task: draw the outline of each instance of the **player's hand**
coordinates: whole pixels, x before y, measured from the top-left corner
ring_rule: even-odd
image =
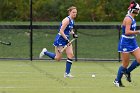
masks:
[[[73,34],[73,38],[78,38],[78,35],[77,34]]]
[[[138,34],[140,34],[140,30],[139,29]]]

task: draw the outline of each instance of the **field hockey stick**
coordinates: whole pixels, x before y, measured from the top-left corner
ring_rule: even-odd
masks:
[[[68,44],[64,46],[65,47],[61,49],[60,52],[61,54],[73,41],[77,38],[73,38]]]
[[[7,45],[11,45],[11,42],[0,41],[0,44]]]

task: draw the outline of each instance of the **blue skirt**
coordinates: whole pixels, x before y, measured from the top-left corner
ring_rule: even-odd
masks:
[[[127,52],[125,53],[129,52],[127,53],[132,52],[138,48],[139,48],[139,47],[136,41],[136,38],[129,38],[121,37],[118,45],[118,52]]]
[[[65,39],[59,34],[57,34],[54,41],[53,45],[56,46],[65,46],[67,43]],[[70,38],[68,37],[67,37],[68,39]]]

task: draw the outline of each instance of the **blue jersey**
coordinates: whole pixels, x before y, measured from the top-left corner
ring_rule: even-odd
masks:
[[[139,48],[137,43],[136,40],[135,35],[134,34],[130,35],[125,35],[125,30],[126,28],[123,24],[122,29],[122,33],[118,46],[118,52],[129,52],[127,53],[135,51],[138,47]],[[130,29],[131,31],[135,31],[136,29],[136,22],[134,18],[133,18],[129,15],[126,16],[129,17],[132,21]]]
[[[131,18],[132,22],[131,25],[130,30],[135,31],[136,29],[136,22],[134,18],[133,18],[129,15],[126,16],[130,18]],[[122,35],[125,35],[125,28],[126,28],[123,24],[122,29]],[[129,36],[136,36],[134,35],[126,35]]]
[[[65,46],[67,43],[65,39],[63,38],[59,32],[62,26],[62,23],[61,23],[59,28],[58,33],[56,36],[55,41],[54,39],[54,44],[52,45],[57,46]],[[65,27],[64,33],[69,40],[70,38],[70,33],[74,26],[74,20],[73,20],[68,16],[67,18],[69,19],[69,23],[66,28]]]

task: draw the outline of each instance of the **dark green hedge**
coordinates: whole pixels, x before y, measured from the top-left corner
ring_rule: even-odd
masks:
[[[129,5],[130,1],[131,0],[32,0],[33,2],[33,20],[36,21],[58,21],[62,20],[66,15],[67,17],[67,13],[66,9],[70,6],[76,6],[78,9],[78,16],[76,20],[77,21],[88,21],[92,22],[103,21],[119,21],[123,20],[124,17],[127,12],[127,9]],[[30,8],[29,0],[0,0],[1,4],[0,5],[0,21],[27,21],[29,20],[30,10],[29,12]],[[140,19],[140,17],[138,18],[137,16],[137,19]]]

